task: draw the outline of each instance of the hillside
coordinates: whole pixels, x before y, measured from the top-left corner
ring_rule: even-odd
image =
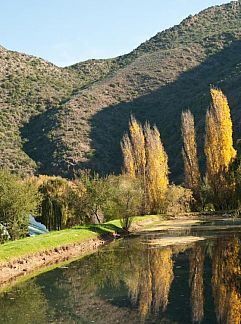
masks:
[[[194,16],[190,16],[179,25],[158,34],[127,55],[107,60],[92,60],[74,65],[67,68],[59,68],[48,62],[22,54],[0,48],[0,101],[1,149],[0,163],[20,172],[27,173],[36,172],[71,176],[80,168],[90,168],[102,173],[119,172],[121,167],[120,140],[123,134],[128,128],[128,121],[131,113],[143,122],[149,120],[160,128],[162,138],[169,157],[172,180],[181,181],[182,175],[180,120],[181,111],[187,108],[192,110],[196,118],[201,163],[204,164],[202,151],[204,132],[204,121],[205,113],[210,101],[209,94],[210,84],[220,87],[229,98],[234,122],[235,138],[240,136],[239,128],[241,117],[239,110],[241,102],[241,0],[226,5],[209,8]]]

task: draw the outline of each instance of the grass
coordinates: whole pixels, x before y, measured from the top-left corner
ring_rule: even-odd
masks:
[[[87,240],[95,238],[105,234],[117,232],[121,232],[121,227],[120,220],[114,220],[103,224],[95,225],[88,225],[78,226],[71,229],[67,229],[59,231],[55,231],[35,237],[31,237],[25,238],[15,241],[8,242],[0,246],[0,263],[4,262],[8,262],[20,257],[25,257],[33,254],[38,252],[42,252],[70,244],[76,243]],[[142,216],[140,217],[136,217],[133,219],[133,223],[141,221],[149,220],[154,221],[160,219],[159,216]]]

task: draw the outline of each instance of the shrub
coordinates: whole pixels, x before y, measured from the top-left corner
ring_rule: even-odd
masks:
[[[191,204],[192,204],[194,200],[192,195],[192,191],[181,186],[171,185],[168,188],[166,195],[166,209],[167,213],[173,214],[177,214],[187,212],[189,212],[191,208]]]
[[[8,171],[2,170],[0,173],[0,223],[5,225],[7,231],[12,239],[17,239],[26,235],[27,233],[27,228],[29,220],[29,214],[35,212],[37,208],[40,201],[40,197],[37,190],[36,186],[28,182],[24,182],[15,176],[9,173]]]

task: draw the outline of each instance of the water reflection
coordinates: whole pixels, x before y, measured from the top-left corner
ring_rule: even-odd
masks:
[[[47,311],[48,305],[47,300],[42,292],[41,287],[33,282],[23,283],[20,287],[14,289],[10,292],[4,293],[0,296],[0,323],[5,324],[10,324],[43,323],[47,323]]]
[[[204,273],[205,247],[202,245],[196,245],[191,249],[189,259],[190,264],[189,283],[191,291],[192,318],[193,322],[201,322],[204,316],[204,282],[203,277]]]
[[[226,323],[231,323],[233,324],[240,323],[241,317],[241,307],[240,284],[240,277],[241,273],[240,264],[240,239],[233,237],[233,239],[228,241],[217,240],[212,250],[212,282],[213,294],[215,303],[215,307],[217,318],[219,322]]]
[[[14,289],[0,296],[0,305],[1,323],[88,323],[92,322],[99,323],[131,323],[220,323],[235,324],[241,322],[241,310],[240,281],[241,277],[240,252],[240,234],[223,234],[215,238],[210,238],[205,241],[163,247],[147,244],[149,239],[154,240],[160,239],[160,235],[151,233],[141,237],[117,242],[95,254],[73,263],[66,269],[57,269],[37,277],[29,282]]]

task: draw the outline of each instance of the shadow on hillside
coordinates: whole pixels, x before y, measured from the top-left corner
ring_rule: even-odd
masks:
[[[26,139],[23,149],[31,158],[39,164],[38,173],[66,175],[70,177],[79,169],[89,168],[102,174],[116,173],[120,172],[122,163],[121,157],[120,142],[123,135],[128,129],[128,125],[131,113],[143,123],[147,120],[152,124],[156,124],[160,130],[162,139],[169,158],[169,164],[171,172],[171,180],[182,182],[182,172],[183,166],[181,152],[182,143],[180,125],[181,111],[190,108],[195,115],[200,162],[204,170],[204,160],[203,152],[204,136],[204,124],[206,111],[210,103],[209,89],[211,84],[220,87],[228,97],[232,109],[232,113],[235,123],[234,129],[236,139],[241,132],[240,121],[241,115],[237,108],[241,101],[241,41],[234,41],[229,47],[214,55],[196,67],[181,74],[176,81],[165,85],[150,93],[128,102],[106,107],[99,111],[90,119],[91,131],[90,136],[92,147],[95,153],[89,161],[75,165],[71,173],[64,158],[65,146],[62,150],[61,134],[52,141],[50,137],[51,132],[58,127],[57,120],[58,109],[53,108],[31,119],[21,130],[22,138]]]
[[[200,152],[199,156],[203,170],[204,158],[202,153],[204,142],[204,134],[205,128],[204,123],[206,111],[210,103],[210,95],[209,93],[210,85],[214,85],[220,87],[228,97],[232,110],[232,115],[235,121],[235,138],[240,131],[240,114],[237,108],[241,101],[241,58],[241,41],[235,41],[229,47],[224,49],[219,53],[209,58],[197,67],[181,74],[175,82],[168,84],[149,94],[138,98],[131,102],[123,103],[107,107],[96,113],[91,120],[91,134],[92,146],[95,151],[94,155],[88,163],[77,166],[91,168],[101,173],[120,172],[122,164],[120,146],[120,141],[123,135],[128,129],[128,125],[131,113],[143,123],[147,120],[159,127],[164,145],[168,154],[172,180],[182,181],[182,162],[181,149],[182,143],[180,126],[181,112],[189,107],[194,114],[196,122],[198,136],[197,137]]]
[[[52,141],[49,137],[51,131],[56,125],[56,117],[58,110],[57,108],[51,108],[40,114],[31,118],[30,121],[23,126],[20,131],[21,132],[21,136],[24,140],[23,149],[30,157],[32,159],[36,162],[38,167],[36,171],[37,173],[42,174],[51,175],[57,173],[58,175],[58,171],[53,169],[52,167],[54,163],[54,153],[56,150],[56,143]]]

